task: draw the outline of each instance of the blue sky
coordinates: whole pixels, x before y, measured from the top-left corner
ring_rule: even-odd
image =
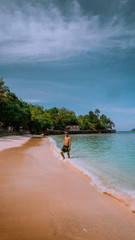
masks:
[[[117,130],[129,130],[135,127],[135,26],[135,3],[131,0],[110,1],[102,0],[102,5],[100,0],[88,1],[68,1],[54,0],[56,1],[39,0],[38,3],[34,0],[22,1],[13,0],[12,2],[8,0],[1,0],[0,5],[0,75],[4,77],[5,82],[10,88],[19,97],[30,103],[42,105],[46,108],[64,106],[75,111],[77,115],[87,113],[91,110],[98,108],[115,122]]]

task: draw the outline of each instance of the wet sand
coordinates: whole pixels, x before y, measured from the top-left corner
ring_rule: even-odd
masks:
[[[0,240],[82,240],[91,240],[126,240],[135,239],[135,216],[125,205],[118,201],[97,191],[97,189],[89,184],[89,180],[84,175],[77,172],[70,166],[68,164],[58,160],[53,154],[50,143],[48,139],[35,139],[33,138],[26,142],[23,146],[4,150],[0,152]]]

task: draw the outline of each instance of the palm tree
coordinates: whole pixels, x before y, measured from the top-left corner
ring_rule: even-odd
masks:
[[[9,89],[6,85],[5,87],[4,84],[3,78],[0,78],[0,102],[5,100],[6,98],[6,94],[11,91]]]

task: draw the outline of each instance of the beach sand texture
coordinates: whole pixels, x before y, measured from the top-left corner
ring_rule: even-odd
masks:
[[[27,136],[23,137],[25,136],[20,136],[20,135],[18,136],[12,136],[0,137],[0,151],[5,150],[3,149],[11,148],[15,146],[18,147],[25,143],[26,142],[31,138]]]
[[[96,187],[90,185],[88,179],[82,174],[77,171],[66,162],[60,161],[54,156],[50,142],[47,138],[32,138],[20,147],[11,148],[0,152],[0,240],[87,240],[126,240],[135,239],[135,215],[123,204],[115,199],[97,191]]]

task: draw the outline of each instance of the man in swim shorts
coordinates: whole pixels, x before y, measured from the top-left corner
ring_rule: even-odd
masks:
[[[68,154],[68,158],[70,158],[70,154],[69,153],[71,145],[71,138],[68,133],[69,132],[65,132],[65,137],[64,144],[61,150],[61,154],[63,158],[64,161],[65,158],[64,153],[67,153]]]

